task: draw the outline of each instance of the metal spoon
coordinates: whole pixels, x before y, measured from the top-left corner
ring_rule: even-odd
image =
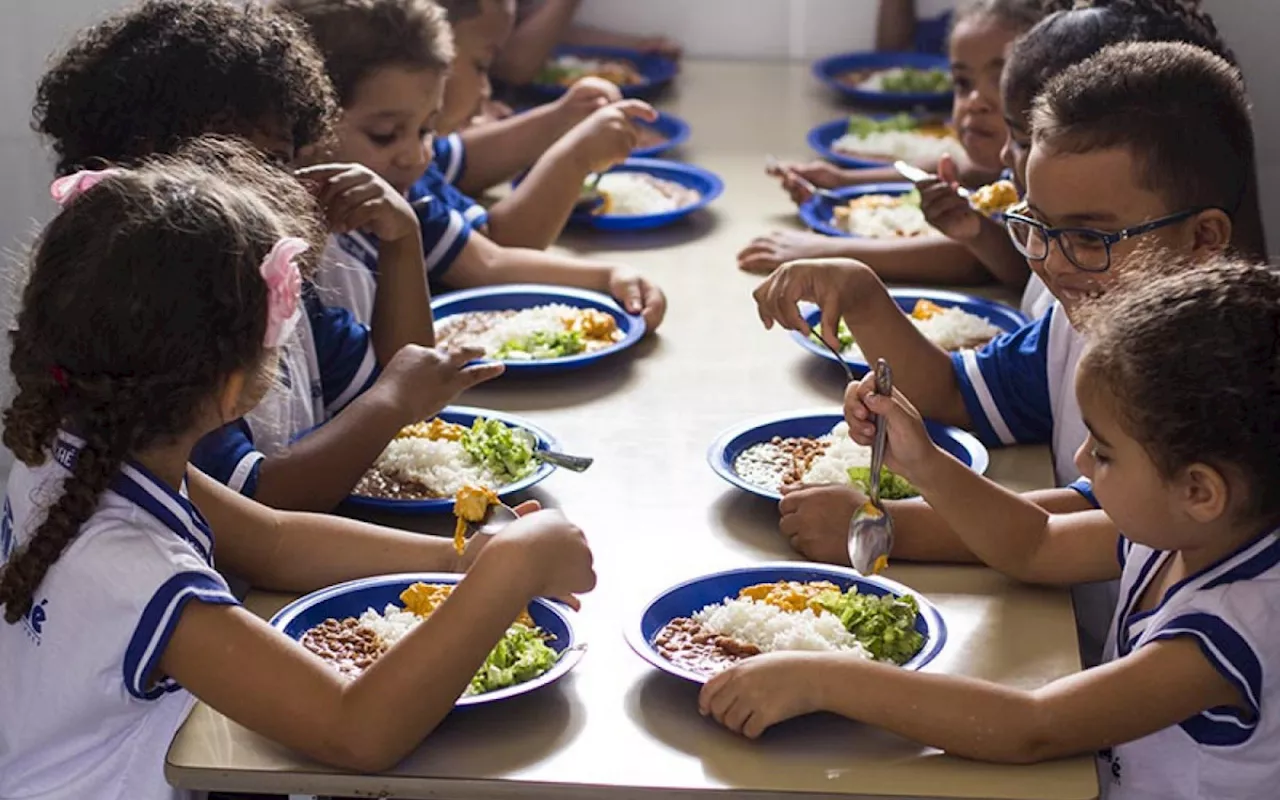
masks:
[[[811,193],[833,202],[842,204],[846,201],[832,190],[818,187],[803,177],[790,170],[785,170],[794,180]],[[778,159],[772,155],[766,155],[766,169],[780,172],[785,171]]]
[[[513,508],[501,503],[496,503],[489,506],[484,518],[479,522],[468,522],[468,538],[479,534],[494,535],[509,524],[520,518]]]
[[[593,458],[572,455],[561,453],[547,449],[540,449],[536,439],[530,432],[520,429],[515,431],[515,434],[528,443],[532,450],[531,454],[534,459],[575,472],[582,473],[594,463]]]
[[[850,366],[841,353],[833,347],[821,336],[816,336],[819,341],[835,358],[845,372],[848,383],[853,383],[856,378]]]
[[[894,170],[913,183],[918,183],[922,181],[928,180],[934,177],[927,172],[904,161],[899,160],[893,163]],[[965,187],[961,186],[957,186],[956,191],[962,198],[971,199],[971,192]]]
[[[575,204],[575,211],[592,210],[602,204],[604,199],[602,193],[597,189],[604,173],[599,172],[592,174],[584,184],[579,198]]]
[[[880,477],[883,467],[887,434],[886,421],[882,415],[877,415],[875,422],[875,436],[872,448],[869,495],[868,501],[859,508],[850,522],[848,540],[848,549],[852,567],[861,574],[877,574],[887,566],[894,539],[892,520],[885,510],[880,500]],[[878,359],[875,370],[875,394],[887,397],[892,395],[892,374],[886,360]]]

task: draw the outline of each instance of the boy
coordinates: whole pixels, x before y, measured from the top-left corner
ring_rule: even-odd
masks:
[[[1027,217],[1010,217],[1011,235],[1058,301],[1045,317],[974,352],[949,354],[926,340],[902,313],[871,270],[854,261],[793,262],[755,291],[762,320],[806,331],[795,305],[810,299],[823,307],[824,335],[843,317],[869,359],[886,358],[894,369],[896,386],[919,400],[920,413],[938,421],[973,429],[986,444],[1051,443],[1058,485],[1075,487],[1036,494],[1037,503],[1056,513],[1092,508],[1089,486],[1079,482],[1072,455],[1087,436],[1074,394],[1074,372],[1085,343],[1070,321],[1089,298],[1108,289],[1137,247],[1156,247],[1200,259],[1224,249],[1231,238],[1231,216],[1251,172],[1252,134],[1249,108],[1239,73],[1222,59],[1193,45],[1143,43],[1112,48],[1063,72],[1046,86],[1033,111],[1033,143],[1027,170]],[[790,491],[781,504],[781,530],[806,555],[840,561],[856,494],[844,487]],[[919,502],[893,504],[899,558],[965,560],[972,558],[936,514]]]

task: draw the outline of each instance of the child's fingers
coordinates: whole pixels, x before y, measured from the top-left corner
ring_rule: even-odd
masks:
[[[839,327],[842,316],[839,304],[839,293],[834,291],[828,291],[823,298],[819,301],[822,339],[838,353],[842,350],[839,340]]]
[[[640,119],[645,121],[652,122],[657,119],[657,111],[649,103],[636,99],[625,99],[621,101],[614,103],[612,107],[619,111],[629,119]]]
[[[769,279],[762,283],[752,292],[752,296],[756,303],[758,317],[766,330],[771,330],[775,322],[771,293],[773,283]]]
[[[487,362],[470,366],[463,369],[458,373],[457,391],[460,392],[498,377],[504,373],[505,365],[500,362]]]
[[[628,312],[634,314],[638,313],[643,310],[644,306],[643,299],[643,293],[639,281],[635,280],[631,280],[626,282],[614,298],[620,300]]]
[[[460,370],[471,362],[481,358],[485,355],[484,349],[477,347],[460,347],[450,349],[445,352],[448,366],[453,369]]]
[[[748,273],[766,275],[778,268],[780,262],[772,252],[764,251],[754,251],[749,254],[739,255],[739,268]]]
[[[938,171],[938,177],[947,183],[955,186],[959,181],[958,168],[956,163],[950,154],[945,153],[939,158]]]
[[[366,184],[371,184],[371,176],[367,173],[356,169],[352,169],[325,180],[320,186],[316,196],[321,206],[327,210],[332,206],[336,199],[352,188]]]
[[[512,509],[517,516],[525,516],[541,510],[541,504],[535,500],[530,500],[522,503]]]

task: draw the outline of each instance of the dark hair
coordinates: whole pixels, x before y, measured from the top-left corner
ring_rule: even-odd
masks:
[[[33,128],[51,141],[61,175],[104,162],[129,163],[154,154],[171,152],[186,140],[209,132],[245,136],[276,128],[292,140],[295,150],[327,139],[338,109],[322,61],[300,26],[286,16],[252,4],[237,5],[221,0],[149,0],[82,31],[41,78],[33,111]]]
[[[446,12],[450,23],[454,24],[483,15],[486,0],[435,0]]]
[[[1082,367],[1100,378],[1116,398],[1121,424],[1145,449],[1164,477],[1172,477],[1192,463],[1205,463],[1220,469],[1235,468],[1248,485],[1246,513],[1253,520],[1271,520],[1280,514],[1280,458],[1280,277],[1268,267],[1220,257],[1197,266],[1168,261],[1168,256],[1143,254],[1162,261],[1130,272],[1132,285],[1106,295],[1085,321],[1091,343]]]
[[[222,140],[195,140],[177,155],[144,162],[136,168],[109,176],[71,201],[45,229],[34,248],[12,343],[10,366],[19,392],[3,416],[3,442],[24,464],[43,464],[60,428],[81,435],[86,444],[37,530],[0,570],[0,603],[10,624],[26,613],[44,576],[93,513],[101,495],[127,456],[169,442],[192,429],[197,414],[233,371],[263,368],[268,289],[259,272],[262,260],[283,235],[303,236],[317,253],[324,236],[306,190],[288,174],[266,164],[250,146]]]
[[[1039,22],[1044,15],[1043,0],[966,0],[955,11],[951,20],[951,34],[961,22],[971,18],[982,17],[994,18],[1014,29],[1020,31],[1028,30]]]
[[[1054,76],[1035,101],[1032,113],[1033,142],[1057,151],[1076,153],[1112,148],[1125,148],[1136,158],[1140,185],[1163,196],[1174,210],[1217,207],[1233,215],[1240,203],[1252,171],[1253,137],[1249,106],[1238,70],[1221,58],[1201,48],[1182,43],[1145,43],[1116,44]]]
[[[381,68],[394,66],[445,71],[451,65],[454,55],[451,29],[442,8],[430,0],[277,0],[277,7],[297,15],[308,27],[323,56],[330,77],[336,87],[340,103],[345,107],[351,103],[360,82]]]

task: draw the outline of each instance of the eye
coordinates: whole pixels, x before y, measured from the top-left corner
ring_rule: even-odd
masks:
[[[967,93],[973,90],[973,83],[969,78],[965,77],[956,76],[952,78],[954,87],[959,93]]]
[[[366,135],[370,142],[379,147],[387,147],[393,144],[396,138],[395,132],[386,134],[367,132]]]
[[[1090,447],[1089,454],[1091,459],[1098,464],[1104,464],[1109,463],[1110,460],[1109,456],[1103,454],[1097,445],[1095,444]]]

